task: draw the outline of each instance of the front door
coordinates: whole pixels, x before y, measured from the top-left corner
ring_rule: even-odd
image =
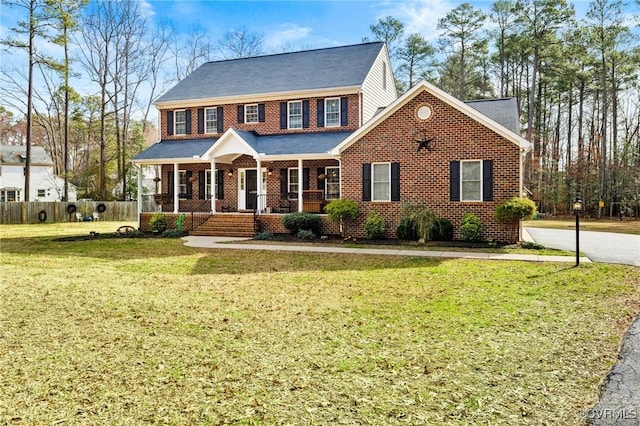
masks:
[[[254,210],[257,206],[256,204],[257,194],[257,169],[246,169],[246,175],[245,208],[250,210]]]

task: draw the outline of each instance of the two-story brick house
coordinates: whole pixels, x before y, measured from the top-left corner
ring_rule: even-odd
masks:
[[[493,211],[498,202],[520,194],[521,153],[529,144],[517,134],[519,125],[515,107],[510,99],[465,104],[423,81],[398,99],[385,43],[368,43],[356,45],[206,63],[155,101],[160,115],[160,141],[132,159],[136,165],[161,165],[162,210],[171,213],[205,212],[214,216],[230,212],[257,212],[263,229],[281,231],[280,214],[291,211],[321,212],[325,203],[337,198],[349,198],[361,203],[361,224],[367,211],[381,211],[387,222],[388,236],[393,237],[403,202],[424,201],[456,225],[465,211],[472,211],[481,217],[486,225],[486,237],[504,241],[509,231],[493,220]],[[141,226],[145,228],[149,215],[141,212]],[[362,232],[362,225],[353,230],[354,236]]]

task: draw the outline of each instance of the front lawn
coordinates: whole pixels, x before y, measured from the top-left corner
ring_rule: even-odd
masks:
[[[581,424],[581,413],[596,403],[599,383],[615,361],[623,333],[640,309],[640,269],[626,266],[590,264],[575,268],[562,264],[346,255],[210,250],[184,247],[179,239],[104,239],[64,242],[54,240],[60,236],[113,231],[121,224],[3,225],[0,234],[0,424],[259,424],[318,424],[345,423],[396,424]]]
[[[625,218],[624,220],[605,218],[600,220],[584,218],[580,218],[580,229],[586,231],[592,231],[631,234],[636,235],[640,235],[640,221],[633,218]],[[559,229],[575,230],[575,217],[564,217],[562,218],[547,218],[535,220],[528,220],[523,222],[523,226],[528,227],[533,227]]]

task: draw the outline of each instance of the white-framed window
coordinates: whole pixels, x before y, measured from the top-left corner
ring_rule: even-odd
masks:
[[[325,199],[327,200],[340,199],[340,171],[339,167],[326,167],[325,170],[326,179],[325,180]]]
[[[288,103],[288,129],[299,129],[303,127],[302,118],[302,101],[292,101]]]
[[[460,162],[461,172],[460,176],[461,188],[461,201],[482,201],[482,160],[465,160]]]
[[[205,108],[204,112],[205,118],[205,133],[209,134],[218,132],[217,125],[218,118],[217,115],[217,108]]]
[[[205,177],[205,197],[207,198],[211,198],[211,194],[212,176],[210,168],[209,170],[206,170]],[[216,199],[217,197],[217,184],[216,186]]]
[[[7,202],[20,201],[20,190],[3,190],[1,191],[0,192],[0,201],[3,202]]]
[[[37,192],[37,196],[38,198],[42,198],[46,197],[46,190],[44,189],[38,189]]]
[[[174,135],[182,135],[186,134],[186,110],[175,110],[174,113]]]
[[[179,197],[186,197],[187,191],[187,180],[186,171],[180,169],[179,174],[178,189]]]
[[[341,122],[340,111],[340,98],[329,98],[325,100],[325,127],[335,127],[340,126]]]
[[[245,105],[244,110],[245,115],[244,120],[245,123],[258,123],[259,121],[258,104],[248,104],[250,105]]]
[[[372,201],[391,201],[391,163],[372,163]]]
[[[288,192],[290,198],[297,199],[299,190],[298,176],[299,176],[299,168],[288,168]]]

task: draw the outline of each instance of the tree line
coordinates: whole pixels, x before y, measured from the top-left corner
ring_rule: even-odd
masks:
[[[64,178],[65,184],[63,200],[67,199],[69,181],[80,188],[82,196],[103,200],[136,198],[136,172],[129,164],[130,159],[144,148],[148,140],[155,141],[157,131],[150,121],[154,99],[171,85],[182,79],[205,61],[213,59],[248,56],[262,53],[262,35],[243,28],[228,31],[216,45],[208,40],[205,29],[195,24],[185,33],[180,33],[167,22],[154,25],[145,14],[142,3],[135,0],[98,0],[89,4],[88,0],[2,0],[3,7],[19,9],[26,18],[12,28],[8,37],[0,41],[7,56],[20,52],[27,58],[27,66],[3,61],[0,71],[0,143],[26,145],[25,184],[24,199],[29,199],[30,149],[32,144],[43,145],[54,161],[54,173]],[[81,74],[90,81],[91,93],[84,95],[70,83]],[[12,110],[21,112],[22,116],[14,116]]]
[[[525,161],[525,185],[541,211],[551,213],[569,213],[573,198],[582,198],[589,213],[597,216],[626,214],[633,207],[637,218],[640,211],[640,45],[638,34],[638,16],[625,12],[628,5],[619,0],[592,0],[584,17],[577,20],[573,6],[564,0],[497,0],[486,13],[466,2],[449,11],[438,23],[439,37],[432,44],[419,33],[405,34],[405,25],[391,15],[370,26],[372,37],[362,40],[382,40],[388,43],[399,91],[404,92],[423,77],[462,100],[508,97],[515,97],[523,126],[523,133],[534,146]]]
[[[455,7],[437,22],[438,38],[431,41],[419,33],[406,34],[405,23],[389,15],[371,26],[363,41],[386,41],[400,94],[424,78],[462,100],[508,97],[516,98],[524,135],[534,148],[525,159],[525,185],[543,213],[567,213],[573,198],[581,196],[589,213],[599,216],[624,213],[628,207],[640,209],[640,53],[638,17],[627,12],[632,8],[621,0],[591,0],[584,17],[577,18],[573,5],[564,0],[497,0],[486,12],[466,2]],[[3,4],[24,9],[29,20],[22,21],[2,43],[7,50],[17,49],[26,52],[30,62],[26,73],[3,67],[0,76],[2,103],[25,113],[19,120],[0,108],[0,140],[42,144],[53,157],[57,173],[86,190],[88,196],[104,199],[114,195],[123,199],[130,195],[136,181],[127,161],[145,146],[145,134],[156,133],[149,119],[154,98],[208,60],[244,57],[265,53],[262,34],[243,29],[228,31],[222,39],[212,44],[201,25],[194,24],[186,34],[180,34],[167,22],[152,25],[136,0],[101,0],[87,4],[86,0],[3,0]],[[80,72],[89,77],[97,91],[85,97],[72,87],[69,78]],[[45,47],[53,43],[59,46],[57,57],[47,56]],[[295,50],[290,46],[282,46],[281,51]]]

